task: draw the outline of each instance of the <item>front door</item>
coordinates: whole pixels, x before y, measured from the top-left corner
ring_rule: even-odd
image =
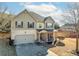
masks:
[[[40,40],[46,42],[48,38],[47,39],[47,34],[45,33],[41,33],[40,36]]]
[[[48,33],[48,42],[52,42],[53,38],[53,33]]]

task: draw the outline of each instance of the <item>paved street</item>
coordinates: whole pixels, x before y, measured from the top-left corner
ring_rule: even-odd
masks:
[[[32,44],[28,44],[16,45],[16,52],[18,56],[46,56],[47,54],[47,49],[48,51],[47,47],[41,46],[42,45],[37,45],[33,43]]]

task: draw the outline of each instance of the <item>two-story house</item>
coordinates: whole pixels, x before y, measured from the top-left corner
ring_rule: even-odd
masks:
[[[14,40],[15,45],[16,44],[31,43],[34,43],[35,41],[42,42],[48,42],[53,40],[53,30],[54,26],[53,28],[55,22],[54,21],[50,16],[46,17],[43,17],[39,15],[34,12],[26,10],[23,11],[19,13],[19,14],[14,17],[14,18],[11,22],[11,39]]]

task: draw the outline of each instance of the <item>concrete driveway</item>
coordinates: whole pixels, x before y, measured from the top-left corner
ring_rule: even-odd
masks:
[[[16,50],[17,57],[18,56],[45,56],[49,53],[47,53],[48,48],[44,46],[35,44],[33,43],[29,44],[25,44],[17,45],[15,46]]]

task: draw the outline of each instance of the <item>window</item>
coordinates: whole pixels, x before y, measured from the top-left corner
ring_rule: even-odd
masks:
[[[15,23],[15,27],[18,28],[23,28],[23,21],[16,21]]]
[[[28,22],[28,28],[34,28],[34,22]]]
[[[39,28],[42,28],[42,24],[39,23]]]
[[[49,28],[53,28],[53,24],[51,23],[46,23],[46,27]]]
[[[39,29],[43,29],[44,27],[44,23],[39,23],[41,22],[37,23],[37,28]]]

